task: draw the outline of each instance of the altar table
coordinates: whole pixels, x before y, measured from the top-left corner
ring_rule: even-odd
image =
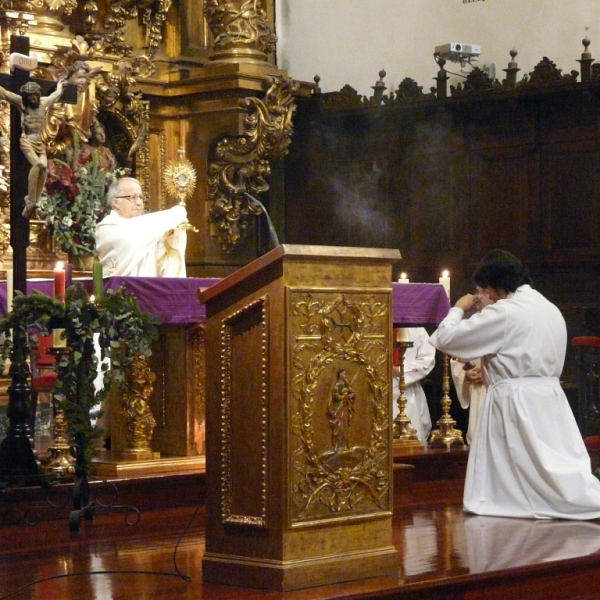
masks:
[[[434,284],[410,283],[406,284],[392,283],[392,291],[393,295],[392,302],[392,319],[395,326],[413,327],[420,326],[437,326],[448,313],[450,306],[449,298],[442,284]]]
[[[220,278],[157,278],[111,277],[104,280],[104,291],[116,290],[123,286],[127,292],[136,297],[142,311],[156,315],[160,322],[158,343],[154,345],[150,365],[157,378],[149,404],[157,422],[152,441],[152,450],[163,456],[196,456],[204,454],[205,380],[204,363],[205,341],[204,337],[205,307],[198,301],[198,290],[216,284]],[[393,300],[392,319],[394,326],[437,326],[446,315],[450,306],[446,292],[441,284],[404,284],[392,283]],[[27,285],[28,294],[35,290],[51,296],[54,282],[48,280],[28,280]],[[124,442],[115,431],[111,431],[111,451],[117,456]],[[0,310],[4,313],[6,309],[6,281],[0,281]],[[91,292],[92,283],[90,278],[75,279]],[[118,414],[118,407],[114,407],[112,412]]]
[[[205,306],[199,303],[197,293],[199,288],[206,288],[218,282],[220,278],[153,278],[131,277],[111,277],[104,280],[104,290],[116,290],[123,285],[127,292],[137,297],[141,310],[155,314],[163,324],[180,324],[203,323],[206,315]],[[392,283],[393,299],[393,323],[397,326],[437,326],[446,315],[450,307],[447,295],[441,284],[432,284],[412,283],[406,284]],[[49,279],[33,279],[27,281],[27,292],[38,291],[50,296],[53,291],[53,282]],[[0,281],[0,309],[3,314],[6,310],[6,281]],[[81,278],[73,281],[80,283],[91,293],[92,283],[91,278]]]

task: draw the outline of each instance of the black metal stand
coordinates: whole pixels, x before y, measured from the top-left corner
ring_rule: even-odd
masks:
[[[133,505],[118,504],[119,491],[114,482],[92,478],[88,480],[88,475],[84,473],[76,474],[72,487],[59,488],[65,493],[57,499],[57,489],[64,484],[68,484],[70,480],[54,475],[40,476],[37,483],[46,493],[46,503],[27,508],[22,518],[27,525],[34,526],[43,521],[43,513],[49,513],[52,519],[56,517],[68,510],[69,532],[79,532],[82,521],[93,521],[97,511],[111,510],[124,513],[124,523],[130,526],[137,525],[141,517],[141,511]],[[10,505],[10,487],[5,487],[1,489],[0,501],[6,505]],[[101,496],[105,496],[110,493],[108,501],[103,501]],[[19,497],[22,501],[23,497],[21,493]]]
[[[40,463],[33,445],[33,435],[30,428],[30,413],[31,409],[30,398],[31,391],[27,381],[27,373],[18,373],[11,365],[11,384],[8,389],[9,403],[7,409],[7,414],[9,421],[9,425],[6,436],[0,445],[0,481],[10,484],[15,483],[23,484],[35,483],[40,472]]]

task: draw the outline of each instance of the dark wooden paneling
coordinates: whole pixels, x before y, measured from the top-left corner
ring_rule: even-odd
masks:
[[[542,85],[523,91],[497,91],[437,101],[430,99],[404,104],[332,109],[319,95],[299,106],[293,141],[286,161],[285,242],[399,248],[404,258],[396,271],[407,270],[412,281],[437,281],[441,268],[451,269],[453,299],[472,288],[471,275],[480,257],[490,248],[503,247],[519,255],[530,268],[538,288],[561,307],[569,319],[573,311],[600,308],[600,125],[600,82]]]

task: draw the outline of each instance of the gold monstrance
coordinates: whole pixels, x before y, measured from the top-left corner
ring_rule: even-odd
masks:
[[[178,161],[170,161],[167,163],[163,177],[163,183],[168,194],[176,197],[178,204],[185,207],[187,198],[191,197],[196,185],[196,171],[191,163],[185,156],[185,151],[182,146],[178,152]],[[187,221],[178,228],[198,232],[199,230]]]

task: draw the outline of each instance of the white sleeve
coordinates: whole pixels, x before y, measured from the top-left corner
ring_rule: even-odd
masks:
[[[502,300],[487,307],[480,312],[475,314],[468,319],[463,319],[464,313],[460,308],[452,307],[438,328],[431,336],[430,343],[439,350],[459,359],[467,361],[476,359],[484,356],[496,354],[503,345],[506,329],[507,318],[506,311],[502,306]]]
[[[103,265],[116,260],[120,267],[116,274],[126,275],[130,273],[134,266],[142,262],[150,250],[155,248],[157,244],[166,233],[185,221],[187,213],[184,207],[176,206],[169,209],[145,214],[134,218],[124,219],[114,215],[99,224],[96,230],[96,247]]]
[[[451,372],[457,395],[460,404],[463,409],[467,409],[470,404],[470,391],[471,383],[466,379],[464,368],[465,363],[463,363],[457,360],[451,359],[450,364]]]

